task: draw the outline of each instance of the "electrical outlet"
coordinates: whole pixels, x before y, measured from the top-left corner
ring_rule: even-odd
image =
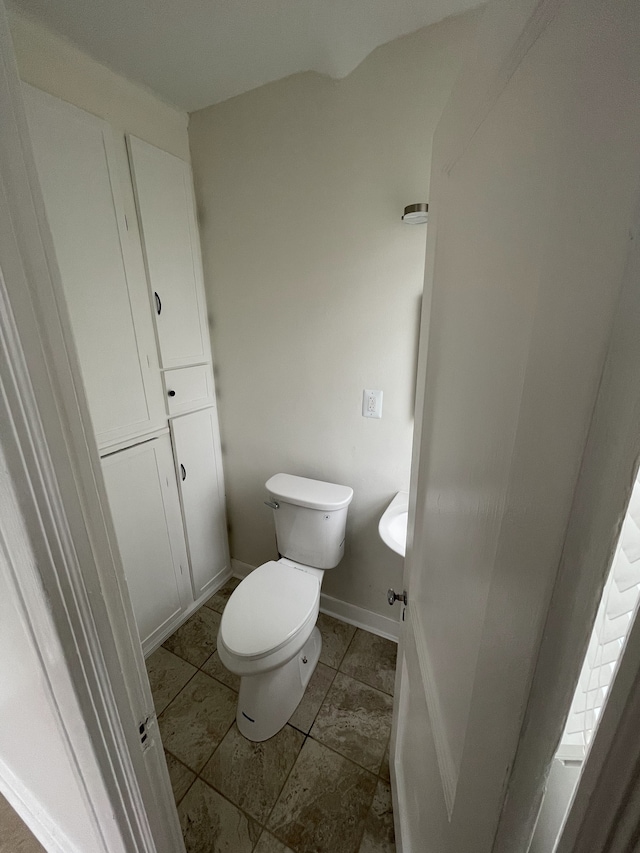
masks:
[[[373,390],[365,389],[363,393],[362,416],[369,418],[382,418],[382,408],[383,392],[380,390]]]

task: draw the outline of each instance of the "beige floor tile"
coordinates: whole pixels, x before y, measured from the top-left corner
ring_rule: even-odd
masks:
[[[391,790],[389,784],[379,779],[373,802],[365,823],[365,829],[359,853],[395,853],[396,849],[395,842]]]
[[[322,636],[322,648],[320,656],[320,662],[333,668],[338,669],[356,629],[352,626],[321,613],[318,618],[317,624]]]
[[[388,742],[383,758],[379,773],[380,778],[389,783],[390,781],[390,745]]]
[[[220,614],[205,607],[201,607],[198,611],[185,622],[162,646],[195,666],[200,667],[216,649],[218,630],[221,618]]]
[[[229,688],[202,672],[198,672],[167,708],[159,718],[159,726],[164,747],[196,773],[200,771],[228,730],[235,718],[237,701],[237,695]]]
[[[254,853],[294,853],[291,850],[269,833],[265,831],[262,834],[254,851]]]
[[[305,733],[309,732],[320,708],[336,674],[335,670],[321,663],[318,663],[300,703],[290,719],[289,723]]]
[[[202,777],[227,798],[261,823],[265,822],[293,766],[304,741],[304,735],[288,725],[269,740],[258,743],[246,740],[234,724],[201,773]]]
[[[378,774],[391,731],[392,698],[382,692],[338,672],[311,729],[311,736],[367,769]]]
[[[208,674],[237,692],[239,691],[240,683],[240,677],[230,672],[222,663],[216,650],[202,666],[202,670]]]
[[[387,639],[383,638],[361,629],[357,629],[343,660],[340,666],[340,671],[345,673],[388,694],[393,695],[397,650],[397,644]]]
[[[323,637],[323,654],[300,705],[285,728],[270,740],[258,745],[243,738],[234,724],[240,678],[225,670],[215,649],[222,610],[236,582],[213,597],[209,606],[200,610],[147,661],[170,773],[188,853],[382,853],[395,851],[388,779],[388,757],[395,646],[323,614],[317,621]]]
[[[313,740],[307,739],[269,819],[267,827],[276,837],[298,853],[356,853],[362,835],[364,823],[372,801],[376,785],[375,777],[353,763]]]
[[[187,853],[251,853],[260,835],[260,829],[257,824],[199,778],[187,792],[178,809]]]
[[[5,798],[0,795],[0,853],[46,853],[45,849],[39,842]]]
[[[220,590],[219,590],[205,602],[205,606],[220,613],[224,612],[224,608],[233,591],[240,584],[240,579],[233,577],[226,582]]]
[[[175,801],[177,805],[184,796],[196,777],[196,775],[171,754],[165,751],[165,755]]]
[[[164,647],[160,647],[145,661],[153,697],[156,714],[160,715],[167,706],[197,671],[196,667],[174,654]]]

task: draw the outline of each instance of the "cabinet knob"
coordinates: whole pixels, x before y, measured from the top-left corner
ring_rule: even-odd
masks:
[[[169,397],[175,397],[176,393],[174,390],[168,390],[168,392],[167,392]]]

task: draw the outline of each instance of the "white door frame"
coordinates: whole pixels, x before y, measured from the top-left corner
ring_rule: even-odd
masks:
[[[4,5],[0,0],[0,236],[0,391],[0,441],[9,461],[9,474],[19,490],[23,522],[38,558],[38,578],[14,574],[16,595],[40,657],[60,725],[72,754],[74,720],[65,716],[65,683],[70,680],[93,746],[93,755],[109,797],[109,808],[93,813],[102,838],[114,837],[114,823],[126,851],[183,853],[184,849],[143,658],[115,538],[65,302],[32,155],[16,66]],[[48,663],[40,616],[46,613],[62,644],[68,667],[63,679]],[[11,779],[1,779],[0,785],[26,821],[33,823],[38,803],[30,810],[24,792],[11,792]],[[92,778],[83,772],[83,755],[73,755],[79,784],[92,806]],[[148,735],[143,749],[137,726],[146,720]]]

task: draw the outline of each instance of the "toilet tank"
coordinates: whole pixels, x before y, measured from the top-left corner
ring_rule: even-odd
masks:
[[[344,553],[345,530],[348,508],[353,496],[353,490],[346,486],[281,473],[273,476],[265,484],[271,500],[279,506],[273,509],[278,549],[281,556],[308,566],[323,569],[331,569],[338,565]]]

